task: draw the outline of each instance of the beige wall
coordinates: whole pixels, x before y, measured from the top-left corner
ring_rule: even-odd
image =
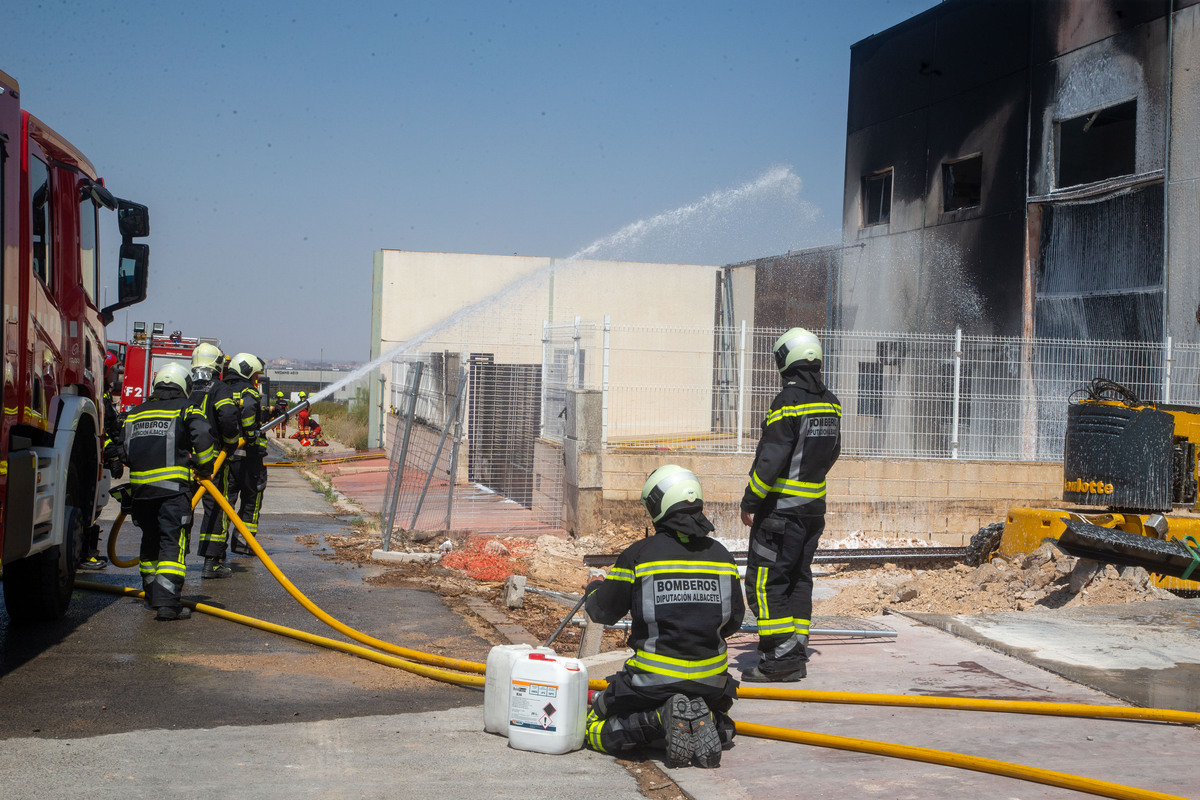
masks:
[[[376,254],[379,270],[377,309],[378,352],[385,352],[435,329],[416,349],[493,353],[498,362],[541,364],[543,359],[541,335],[543,321],[568,322],[577,317],[598,328],[607,315],[613,327],[610,337],[610,377],[614,385],[671,391],[672,401],[638,404],[638,397],[614,397],[611,406],[624,412],[609,419],[609,438],[707,433],[711,426],[714,316],[718,266],[586,260],[572,261],[552,258],[381,250]],[[668,378],[650,332],[622,332],[622,325],[659,326],[677,349],[680,336],[691,340],[687,356],[673,356]],[[753,269],[735,270],[735,308],[745,311],[746,325],[753,327]],[[601,387],[603,355],[599,333],[585,343],[586,386]],[[686,334],[677,332],[682,326],[694,330]],[[386,364],[381,373],[391,379]]]
[[[866,535],[924,539],[945,546],[965,546],[982,525],[1003,521],[1007,509],[1016,506],[1056,507],[1061,505],[1062,469],[1061,463],[941,460],[863,459],[840,458],[828,478],[827,538],[838,538],[859,530]],[[603,455],[603,496],[608,515],[622,517],[621,505],[632,504],[631,522],[641,518],[637,508],[643,483],[650,471],[666,463],[677,463],[695,472],[701,478],[707,503],[739,503],[746,485],[746,473],[753,459],[752,455],[698,455],[608,450]]]

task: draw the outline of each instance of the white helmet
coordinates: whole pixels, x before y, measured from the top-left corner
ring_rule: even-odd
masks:
[[[160,368],[154,375],[153,384],[155,388],[166,385],[175,386],[186,394],[190,394],[192,389],[192,379],[187,369],[175,362],[171,362]]]
[[[643,487],[641,499],[655,524],[669,513],[684,508],[690,509],[703,507],[701,486],[695,474],[689,470],[676,465],[665,465],[657,469],[650,474]]]
[[[813,362],[819,367],[823,358],[822,346],[816,336],[806,329],[797,327],[789,330],[777,339],[773,347],[773,352],[777,368],[781,374],[794,364],[800,361]]]
[[[257,357],[249,353],[239,353],[232,357],[229,366],[235,373],[250,381],[256,375],[262,372],[264,368],[263,362]]]

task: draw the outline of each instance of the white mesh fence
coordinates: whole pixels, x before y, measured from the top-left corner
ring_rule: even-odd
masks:
[[[838,331],[816,331],[824,349],[824,378],[843,404],[843,455],[866,457],[1060,461],[1068,398],[1096,378],[1120,383],[1147,402],[1194,404],[1200,401],[1200,346],[970,336]],[[614,447],[689,449],[699,452],[749,452],[756,446],[760,421],[781,383],[770,350],[783,329],[643,326],[579,322],[544,326],[544,436],[561,439],[560,401],[570,387],[602,390],[605,445]]]
[[[489,532],[535,531],[561,527],[564,495],[563,445],[571,390],[598,390],[602,407],[602,439],[606,447],[748,454],[755,450],[762,418],[781,383],[770,352],[782,330],[743,327],[634,325],[579,319],[537,325],[525,311],[508,317],[499,310],[470,318],[420,344],[420,351],[398,356],[391,364],[385,403],[390,409],[386,446],[396,462],[409,408],[413,419],[402,480],[388,489],[387,505],[397,490],[394,527],[399,530],[468,529]],[[862,458],[1060,461],[1068,399],[1096,378],[1117,382],[1145,401],[1200,405],[1200,346],[841,331],[816,331],[824,348],[824,377],[843,407],[843,455]],[[415,362],[424,364],[415,399],[410,390]],[[459,380],[467,381],[456,407]]]

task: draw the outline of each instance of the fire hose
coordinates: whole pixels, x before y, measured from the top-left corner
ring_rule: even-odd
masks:
[[[411,650],[361,633],[323,611],[297,589],[272,561],[221,492],[206,478],[192,500],[193,508],[205,491],[209,492],[259,558],[284,589],[316,618],[351,639],[402,658],[390,656],[199,603],[184,602],[198,611],[351,654],[451,684],[478,688],[483,685],[484,664]],[[1039,768],[951,752],[735,721],[737,732],[744,735],[913,760],[1005,776],[1120,799],[1182,800],[1176,796]],[[1075,717],[1086,717],[1200,724],[1200,713],[1158,709],[900,695],[885,695],[739,687],[738,698],[995,711]],[[115,559],[115,542],[124,514],[123,510],[115,520],[108,544],[109,559],[118,566],[132,566],[138,562]],[[77,581],[79,587],[138,597],[145,595],[135,589]],[[607,681],[591,680],[588,688],[604,689]],[[214,469],[219,469],[223,459],[219,456]],[[438,666],[473,674],[465,675]]]

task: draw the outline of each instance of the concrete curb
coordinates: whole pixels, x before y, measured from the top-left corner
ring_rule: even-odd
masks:
[[[378,549],[372,551],[371,558],[375,560],[390,562],[435,562],[440,560],[442,554],[430,552],[404,552],[386,551]]]

